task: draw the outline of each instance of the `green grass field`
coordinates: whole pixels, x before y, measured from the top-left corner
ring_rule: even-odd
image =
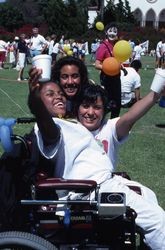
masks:
[[[159,203],[165,210],[165,188],[164,184],[165,180],[165,129],[156,127],[155,125],[161,123],[165,123],[165,109],[156,104],[141,120],[139,120],[133,128],[128,141],[120,148],[119,156],[118,171],[127,171],[130,176],[135,180],[140,182],[154,190],[158,198]],[[31,116],[30,112],[27,106],[28,85],[26,81],[20,83],[16,81],[18,72],[13,69],[9,69],[9,65],[7,63],[4,70],[0,70],[0,98],[1,102],[0,109],[0,116],[3,117],[15,117],[13,118]],[[142,85],[141,92],[143,97],[149,90],[150,86],[155,71],[154,66],[154,58],[152,57],[144,56],[142,59],[143,67],[140,72],[142,80]],[[99,83],[99,73],[90,62],[90,56],[87,56],[86,61],[90,78]],[[22,135],[29,132],[32,125],[21,125],[17,124],[14,128],[14,133]],[[28,66],[25,73],[26,78],[28,75]],[[122,109],[121,114],[127,111],[127,109]],[[1,155],[3,151],[1,147],[0,151]]]

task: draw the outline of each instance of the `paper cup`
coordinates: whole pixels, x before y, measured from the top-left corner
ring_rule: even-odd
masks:
[[[52,57],[49,55],[44,54],[42,55],[38,55],[32,58],[32,65],[39,69],[42,69],[42,73],[40,79],[39,77],[39,82],[45,82],[50,80],[51,76],[51,65]]]
[[[163,88],[164,85],[165,87],[165,69],[158,68],[156,71],[156,72],[151,85],[151,90],[157,93],[161,93],[161,92]]]

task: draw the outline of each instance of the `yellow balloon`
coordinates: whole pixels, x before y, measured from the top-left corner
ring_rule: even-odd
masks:
[[[68,56],[72,56],[73,55],[73,51],[72,50],[68,50],[67,53]]]
[[[131,57],[132,51],[132,50],[131,46],[129,42],[125,40],[121,40],[119,41],[114,45],[113,52],[114,57],[120,62],[124,62]]]
[[[63,49],[65,53],[66,52],[67,53],[70,49],[71,48],[67,45],[64,45]]]
[[[99,31],[103,31],[104,29],[104,24],[102,22],[98,22],[96,23],[96,27]]]

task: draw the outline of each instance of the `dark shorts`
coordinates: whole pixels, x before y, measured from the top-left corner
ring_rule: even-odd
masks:
[[[6,60],[6,52],[4,51],[0,51],[0,61],[3,62]]]

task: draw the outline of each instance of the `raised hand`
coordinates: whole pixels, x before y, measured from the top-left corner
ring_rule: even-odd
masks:
[[[29,90],[31,91],[35,88],[40,86],[39,79],[42,73],[42,69],[37,69],[36,67],[32,67],[29,71],[29,83],[28,81],[29,85]]]

